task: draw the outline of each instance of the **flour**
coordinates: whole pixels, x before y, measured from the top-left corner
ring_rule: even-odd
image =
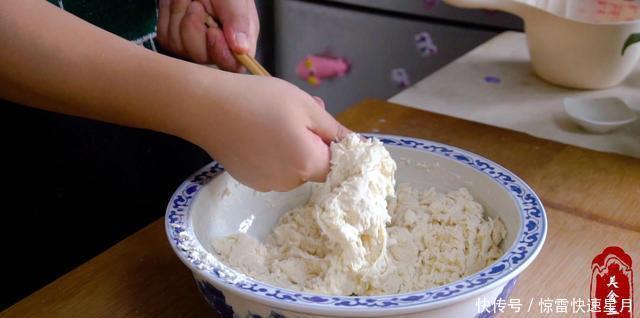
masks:
[[[398,186],[396,197],[394,176],[396,165],[383,145],[377,139],[365,140],[353,133],[340,142],[332,144],[332,169],[325,183],[316,185],[308,203],[285,213],[270,235],[262,243],[243,232],[215,239],[212,245],[221,260],[244,274],[275,285],[297,290],[334,295],[371,295],[403,293],[446,284],[478,271],[502,255],[499,245],[507,233],[500,219],[485,219],[483,209],[464,188],[444,194],[434,190],[418,191],[405,184]]]

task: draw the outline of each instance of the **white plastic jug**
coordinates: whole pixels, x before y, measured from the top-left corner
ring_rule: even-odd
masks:
[[[520,16],[524,21],[530,55],[534,71],[542,78],[552,83],[563,86],[584,89],[599,89],[619,85],[633,69],[640,57],[640,44],[633,45],[640,35],[632,36],[640,31],[640,2],[629,0],[443,0],[452,5],[467,8],[484,8],[504,11]],[[628,45],[624,51],[626,41]]]

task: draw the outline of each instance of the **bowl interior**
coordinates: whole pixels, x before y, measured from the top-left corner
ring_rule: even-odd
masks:
[[[635,113],[620,99],[615,97],[607,97],[603,98],[584,99],[576,98],[565,98],[565,110],[573,117],[597,124],[615,124],[627,122],[635,119],[636,117]]]
[[[196,237],[205,249],[212,252],[211,243],[213,238],[227,235],[242,231],[262,240],[277,223],[280,215],[292,208],[307,203],[312,187],[308,184],[286,193],[258,193],[238,183],[225,172],[209,183],[199,192],[194,201],[191,212],[191,223]],[[507,235],[501,246],[505,251],[511,247],[521,229],[522,219],[516,202],[509,192],[488,176],[481,172],[448,158],[408,148],[389,145],[385,145],[398,165],[396,175],[397,183],[409,183],[413,188],[426,189],[434,187],[441,192],[466,187],[478,202],[482,204],[487,215],[501,218],[507,229]]]

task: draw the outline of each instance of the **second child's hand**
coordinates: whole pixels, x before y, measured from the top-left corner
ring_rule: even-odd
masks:
[[[160,0],[158,14],[158,41],[163,48],[176,56],[194,61],[200,64],[216,64],[221,70],[239,72],[243,70],[242,65],[235,59],[234,54],[246,54],[250,56],[255,56],[259,27],[258,15],[254,0]],[[213,17],[220,22],[221,28],[207,27],[206,23],[207,17]]]
[[[232,52],[237,61],[247,69],[251,74],[255,75],[271,77],[271,75],[256,59],[251,56],[244,53],[238,53]],[[210,28],[219,28],[219,23],[215,21],[213,17],[208,14],[205,21],[205,25]]]

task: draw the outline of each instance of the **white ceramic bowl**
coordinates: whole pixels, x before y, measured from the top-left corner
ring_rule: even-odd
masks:
[[[305,203],[310,193],[310,188],[307,184],[287,193],[259,193],[238,184],[226,189],[231,177],[215,162],[205,167],[182,184],[171,198],[166,215],[166,230],[171,245],[178,256],[192,271],[198,286],[205,298],[224,317],[431,317],[435,318],[492,317],[492,312],[481,312],[483,306],[499,298],[506,299],[514,285],[517,277],[537,256],[546,237],[547,219],[541,202],[536,195],[521,179],[502,167],[482,157],[454,147],[420,139],[383,135],[374,135],[382,140],[398,165],[396,177],[399,183],[408,181],[413,187],[425,189],[432,186],[441,191],[466,187],[485,208],[488,215],[502,218],[508,232],[502,246],[506,252],[501,258],[480,272],[443,286],[404,294],[377,296],[330,296],[301,292],[270,285],[245,276],[219,262],[211,253],[211,238],[234,233],[241,228],[248,228],[248,233],[260,239],[265,237],[277,222],[281,214],[293,207]]]
[[[577,123],[586,130],[593,133],[604,134],[633,122],[637,119],[637,115],[628,107],[624,101],[619,98],[615,97],[593,98],[589,99],[579,98],[570,98],[568,97],[564,99],[564,108],[566,113]]]
[[[599,4],[594,0],[555,0],[551,1],[529,0],[444,0],[449,4],[465,8],[480,8],[505,11],[523,18],[530,57],[534,71],[542,78],[551,83],[562,86],[581,89],[602,89],[618,85],[633,71],[640,57],[640,48],[638,44],[627,46],[627,43],[633,43],[633,34],[640,33],[640,22],[635,11],[618,3],[619,9],[616,15],[613,10],[605,9],[598,8],[607,4]],[[634,13],[630,17],[620,12],[627,13]],[[588,14],[596,13],[593,17]],[[631,0],[630,6],[634,4]]]

